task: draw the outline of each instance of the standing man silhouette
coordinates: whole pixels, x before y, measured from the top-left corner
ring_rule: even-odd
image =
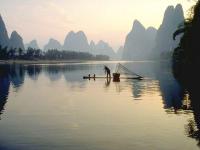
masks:
[[[104,68],[107,79],[108,77],[111,78],[111,76],[110,69],[106,66],[104,64]]]

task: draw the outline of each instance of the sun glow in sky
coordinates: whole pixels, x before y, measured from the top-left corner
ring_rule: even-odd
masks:
[[[103,40],[109,43],[115,49],[124,44],[125,38],[129,31],[131,30],[133,22],[136,19],[140,21],[145,27],[154,26],[152,27],[158,28],[161,23],[163,18],[164,12],[167,6],[171,5],[175,5],[181,3],[183,7],[185,15],[187,15],[187,10],[193,5],[193,1],[183,0],[0,0],[0,13],[2,16],[7,27],[8,32],[9,36],[14,29],[23,37],[25,43],[29,42],[34,39],[36,39],[41,47],[48,42],[49,38],[53,38],[58,40],[63,44],[65,37],[68,32],[72,30],[76,32],[80,30],[84,31],[87,37],[88,37],[88,41],[93,40],[96,42]]]

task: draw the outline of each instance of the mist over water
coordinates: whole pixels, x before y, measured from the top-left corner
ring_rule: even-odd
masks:
[[[168,149],[199,149],[197,145],[197,141],[188,137],[186,128],[194,118],[192,109],[190,107],[189,100],[184,98],[186,93],[174,78],[173,78],[170,65],[165,62],[161,63],[151,61],[145,62],[121,62],[124,66],[137,73],[144,76],[144,80],[129,80],[123,79],[119,82],[114,82],[108,79],[84,80],[82,76],[95,73],[98,76],[105,76],[103,66],[107,65],[114,73],[117,62],[95,62],[66,64],[50,65],[0,65],[0,72],[0,149],[16,149],[25,150],[58,149],[80,150],[84,149],[89,150],[99,149],[103,150],[110,149]]]

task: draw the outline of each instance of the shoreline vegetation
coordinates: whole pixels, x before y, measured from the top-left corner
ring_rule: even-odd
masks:
[[[90,61],[92,60],[0,60],[0,65],[9,64],[53,64],[68,63],[78,63]]]
[[[91,61],[106,61],[110,60],[110,57],[106,55],[100,55],[102,54],[96,55],[94,55],[88,52],[82,52],[70,51],[66,51],[64,50],[60,51],[56,49],[45,51],[43,51],[39,49],[28,48],[27,50],[17,49],[9,49],[6,47],[2,48],[0,44],[0,64],[48,64],[67,63],[77,63]]]
[[[156,60],[158,61],[152,60],[138,60],[134,61],[118,60],[109,60],[111,59],[107,60],[80,60],[76,59],[72,60],[18,60],[20,59],[12,60],[1,60],[0,58],[0,65],[7,65],[22,64],[28,65],[28,64],[32,65],[30,64],[60,64],[67,63],[65,64],[70,63],[79,63],[94,62],[105,62],[103,61],[110,62],[115,61],[119,62],[117,61],[128,62],[146,62],[144,61],[153,62],[164,62],[171,63],[171,61],[166,59],[164,60]]]
[[[0,65],[5,65],[20,64],[55,64],[70,63],[82,63],[94,61],[101,61],[99,62],[104,61],[113,61],[111,60],[0,60]]]

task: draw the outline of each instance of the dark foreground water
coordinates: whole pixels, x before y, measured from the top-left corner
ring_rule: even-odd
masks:
[[[126,80],[124,79],[119,82],[115,82],[106,79],[86,80],[82,79],[82,76],[95,73],[97,75],[104,75],[103,66],[105,63],[114,71],[117,62],[95,62],[91,63],[70,64],[48,65],[24,65],[0,66],[0,149],[7,150],[134,150],[178,150],[199,149],[198,127],[197,120],[199,112],[194,112],[187,95],[173,77],[170,68],[166,63],[144,62],[121,62],[128,68],[145,77],[145,79],[140,81],[136,80]]]

